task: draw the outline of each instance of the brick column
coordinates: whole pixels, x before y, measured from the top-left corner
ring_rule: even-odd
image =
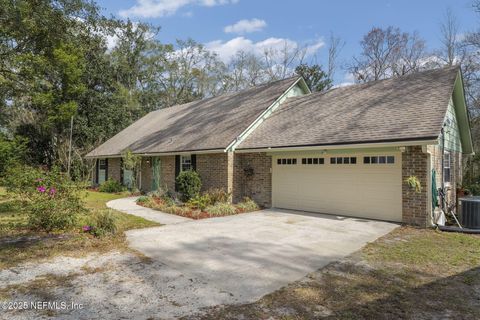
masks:
[[[271,172],[272,162],[272,157],[264,153],[239,153],[235,154],[233,168],[233,194],[234,202],[239,202],[245,197],[249,197],[262,207],[271,207],[272,193],[272,176]]]
[[[406,148],[402,155],[402,221],[407,224],[418,226],[424,228],[429,226],[431,221],[430,214],[431,199],[429,199],[429,180],[428,163],[429,159],[428,154],[423,152],[421,146],[411,146]],[[405,181],[410,176],[416,176],[419,180],[422,186],[422,190],[419,194],[409,186],[407,185]]]

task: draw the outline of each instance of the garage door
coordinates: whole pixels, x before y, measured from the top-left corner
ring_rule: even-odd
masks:
[[[272,197],[274,207],[281,208],[351,216],[393,221],[401,221],[402,211],[402,197],[401,152],[392,152],[392,153],[329,155],[306,153],[302,154],[273,156]]]

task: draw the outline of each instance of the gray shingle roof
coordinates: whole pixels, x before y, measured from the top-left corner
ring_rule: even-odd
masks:
[[[243,131],[267,108],[291,86],[297,81],[299,77],[293,77],[239,92],[193,102],[151,112],[114,136],[87,155],[87,157],[95,157],[120,155],[124,150],[129,149],[135,153],[165,153],[170,152],[224,149]]]
[[[236,148],[243,149],[294,146],[326,145],[364,143],[372,142],[434,139],[439,136],[456,78],[459,71],[458,67],[441,68],[396,78],[332,89],[324,93],[317,93],[288,99],[250,135]]]

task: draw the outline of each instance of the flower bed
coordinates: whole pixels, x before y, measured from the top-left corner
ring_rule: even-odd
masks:
[[[165,195],[161,196],[151,195],[138,198],[137,204],[148,208],[193,219],[201,219],[225,216],[249,212],[259,210],[258,206],[253,200],[246,198],[241,203],[235,204],[231,204],[228,200],[228,196],[221,196],[217,197],[219,193],[218,191],[211,191],[195,197],[184,203],[171,197]],[[218,198],[222,201],[217,201]]]

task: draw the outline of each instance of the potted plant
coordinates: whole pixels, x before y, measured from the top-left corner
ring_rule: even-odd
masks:
[[[420,181],[417,176],[409,176],[405,181],[408,186],[413,189],[416,193],[420,193],[422,190],[421,182]]]

